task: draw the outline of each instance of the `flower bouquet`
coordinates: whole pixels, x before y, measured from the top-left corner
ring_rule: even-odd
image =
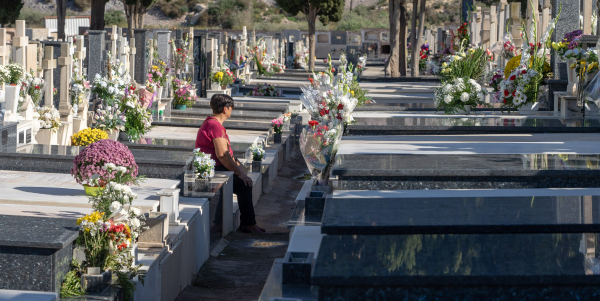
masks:
[[[105,78],[96,73],[92,86],[92,92],[96,94],[98,98],[106,101],[106,103],[112,105],[119,101],[124,97],[128,82],[130,81],[129,76],[122,71],[120,60],[116,60],[116,63],[111,63],[107,64],[107,74]],[[108,61],[111,62],[112,53],[108,52]]]
[[[503,107],[512,108],[517,108],[528,102],[528,100],[534,99],[537,100],[536,94],[537,90],[535,86],[538,80],[539,74],[534,69],[528,69],[525,65],[521,65],[511,72],[506,79],[502,80],[499,85],[500,101],[503,103]]]
[[[438,110],[443,110],[447,114],[456,113],[461,109],[468,113],[469,113],[471,108],[476,108],[477,105],[483,104],[486,93],[476,81],[472,79],[457,78],[452,82],[446,82],[440,87],[434,88],[434,101]]]
[[[209,179],[214,177],[215,165],[216,162],[211,158],[211,155],[203,153],[199,148],[194,150],[194,162],[193,162],[195,169],[195,173],[197,174],[197,178],[205,179]]]
[[[252,167],[251,171],[254,172],[261,172],[261,167],[263,159],[264,160],[266,153],[262,146],[263,145],[256,144],[256,143],[251,146],[248,148],[251,157],[252,157],[251,167]]]
[[[188,81],[178,79],[174,79],[173,83],[174,89],[173,106],[174,104],[175,109],[184,110],[189,106],[192,106],[197,99],[197,96],[193,92],[192,86]]]
[[[313,178],[318,183],[322,185],[326,185],[332,168],[335,163],[335,159],[343,131],[340,126],[332,127],[320,122],[315,120],[311,120],[308,127],[304,128],[300,137],[300,143],[301,151]]]
[[[73,78],[72,76],[70,95],[71,104],[74,108],[74,111],[77,112],[78,106],[82,104],[87,105],[91,92],[91,87],[89,81],[86,80],[85,76],[79,76],[77,72],[73,72]]]
[[[459,40],[459,44],[464,44],[462,43],[469,44],[470,42],[470,38],[469,33],[470,29],[469,28],[470,22],[466,22],[462,24],[461,25],[457,31],[457,37]]]
[[[138,99],[138,95],[133,90],[129,89],[120,104],[120,109],[125,116],[125,131],[130,141],[134,141],[138,140],[151,129],[152,117],[150,111],[142,107]]]
[[[40,129],[46,129],[50,130],[55,133],[56,133],[61,124],[60,119],[60,112],[53,107],[49,107],[43,106],[45,107],[39,107],[37,110],[40,116],[38,119],[40,123]]]
[[[171,40],[170,42],[172,46],[172,55],[173,69],[177,75],[185,71],[187,65],[186,61],[188,56],[189,47],[189,43],[187,37],[181,41],[180,48],[176,48],[175,43]]]
[[[28,94],[30,96],[34,106],[38,106],[42,97],[44,94],[44,90],[45,82],[43,78],[35,76],[35,75],[32,69],[30,73],[25,73],[22,79],[21,86],[19,106],[20,109]]]
[[[112,140],[117,140],[119,130],[124,132],[125,128],[126,117],[120,110],[117,105],[111,106],[104,103],[98,105],[96,112],[94,116],[94,122],[93,127],[100,129],[108,133]],[[114,135],[114,131],[116,134]]]
[[[160,59],[156,60],[156,65],[154,65],[150,68],[150,72],[147,75],[148,81],[153,84],[158,86],[159,87],[164,87],[166,84],[168,73],[168,71],[165,62],[161,61]]]
[[[74,134],[71,139],[72,145],[77,146],[87,146],[93,143],[102,139],[109,139],[108,135],[105,131],[98,129],[87,128]]]
[[[211,80],[219,84],[223,90],[225,90],[227,86],[233,83],[235,79],[235,78],[229,67],[226,63],[222,63],[220,67],[211,73]]]
[[[274,143],[281,143],[282,139],[283,125],[283,118],[276,118],[271,121],[271,125],[273,129],[274,133]]]
[[[273,86],[266,83],[265,84],[258,86],[253,89],[253,91],[247,93],[246,95],[249,96],[258,96],[277,97],[283,97],[283,95],[282,90],[278,90]]]
[[[356,68],[356,72],[358,76],[362,75],[362,73],[366,65],[367,57],[366,55],[362,55],[364,56],[359,56]]]

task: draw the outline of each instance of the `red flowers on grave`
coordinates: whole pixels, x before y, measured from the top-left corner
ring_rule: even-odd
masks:
[[[136,89],[137,88],[133,85],[132,84],[129,88],[130,91],[135,91]]]
[[[340,103],[337,107],[338,110],[343,110],[344,106],[344,105]]]
[[[511,75],[509,79],[512,81],[514,81],[516,79],[516,75],[512,75],[512,77]]]
[[[311,120],[308,122],[309,126],[314,127],[318,125],[319,123],[320,122],[313,120]]]

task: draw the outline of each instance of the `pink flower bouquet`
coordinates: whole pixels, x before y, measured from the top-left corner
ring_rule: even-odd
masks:
[[[71,170],[72,175],[79,184],[91,184],[92,178],[98,178],[100,182],[107,183],[115,179],[116,170],[111,170],[103,169],[104,165],[109,163],[126,168],[127,170],[122,177],[123,183],[129,185],[134,183],[138,173],[138,168],[133,155],[126,146],[119,142],[107,139],[103,139],[96,142],[83,149],[80,154],[75,157],[74,164]]]

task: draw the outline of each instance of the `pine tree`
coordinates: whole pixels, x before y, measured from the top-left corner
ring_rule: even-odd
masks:
[[[322,24],[326,25],[330,22],[336,22],[342,19],[345,4],[345,0],[276,0],[279,7],[292,15],[295,15],[302,11],[307,16],[309,32],[309,69],[314,71],[315,47],[316,19],[318,15]]]
[[[0,23],[1,27],[5,27],[10,24],[14,24],[18,17],[23,6],[23,0],[3,0],[0,9]]]

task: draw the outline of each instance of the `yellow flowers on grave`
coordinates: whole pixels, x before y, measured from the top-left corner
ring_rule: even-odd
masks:
[[[214,77],[215,81],[220,83],[222,81],[224,74],[224,73],[219,71],[214,74]]]
[[[109,139],[108,135],[104,130],[87,128],[78,132],[72,136],[72,145],[77,146],[87,146],[97,141],[104,139]]]
[[[351,90],[350,92],[353,98],[355,95],[354,91]]]
[[[95,211],[81,218],[78,218],[76,222],[77,225],[81,225],[83,224],[85,231],[89,232],[92,228],[89,226],[93,226],[97,224],[102,218],[104,214],[104,212]]]
[[[510,60],[506,65],[504,70],[505,78],[508,78],[512,71],[516,69],[520,64],[521,59],[521,55],[519,55],[510,59]]]

